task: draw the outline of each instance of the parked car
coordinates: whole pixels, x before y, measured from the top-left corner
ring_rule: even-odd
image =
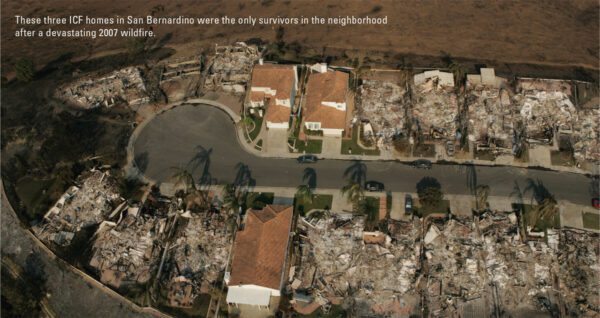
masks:
[[[455,149],[454,142],[450,140],[449,139],[446,143],[446,151],[447,155],[451,157],[454,156],[455,152]]]
[[[297,158],[298,163],[313,163],[317,162],[318,158],[314,155],[306,154],[307,155],[303,155]]]
[[[405,214],[407,215],[411,215],[413,211],[413,200],[411,195],[410,194],[406,194],[405,197]]]
[[[597,209],[600,209],[600,198],[597,197],[592,199],[592,206]]]
[[[365,183],[365,189],[368,191],[375,192],[379,192],[384,191],[384,184],[380,182],[374,181],[369,181]]]
[[[416,168],[427,169],[431,169],[432,165],[432,163],[428,160],[424,159],[420,159],[412,162],[412,165]]]

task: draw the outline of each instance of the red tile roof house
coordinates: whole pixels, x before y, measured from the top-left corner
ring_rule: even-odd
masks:
[[[266,108],[266,114],[265,116],[267,128],[289,129],[289,125],[290,115],[297,89],[298,80],[296,66],[290,65],[263,64],[260,61],[254,68],[252,74],[252,81],[249,96],[249,101],[247,105],[252,113],[257,112],[257,108],[260,109]]]
[[[332,136],[341,137],[346,126],[346,116],[349,80],[349,74],[343,72],[328,70],[322,67],[321,70],[315,73],[311,73],[308,80],[306,92],[306,102],[304,110],[303,120],[305,129],[318,131],[322,131],[324,136]]]
[[[228,286],[227,303],[231,306],[230,309],[242,311],[246,308],[252,308],[252,311],[268,312],[276,308],[277,304],[270,306],[273,297],[280,297],[280,293],[286,278],[286,266],[290,241],[290,236],[293,214],[293,207],[282,205],[267,205],[261,210],[248,210],[244,228],[237,232],[234,244],[232,257],[231,272],[225,280]]]

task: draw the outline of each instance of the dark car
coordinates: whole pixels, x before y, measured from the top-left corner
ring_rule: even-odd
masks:
[[[412,162],[412,165],[417,168],[426,169],[431,169],[432,167],[432,163],[428,160],[424,159],[420,159]]]
[[[597,197],[592,199],[592,206],[597,209],[600,209],[600,198]]]
[[[405,214],[410,215],[412,214],[413,208],[413,200],[411,195],[410,194],[406,194],[405,197]]]
[[[380,182],[374,181],[369,181],[365,183],[365,189],[368,191],[376,192],[380,192],[384,190],[384,184]]]
[[[297,158],[298,163],[313,163],[317,162],[318,158],[314,155],[303,155]]]

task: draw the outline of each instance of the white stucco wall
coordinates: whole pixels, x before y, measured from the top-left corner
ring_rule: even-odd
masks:
[[[291,107],[291,103],[290,99],[275,99],[275,104],[281,106],[287,107]]]
[[[289,128],[289,124],[288,122],[282,123],[275,123],[268,121],[267,120],[267,125],[266,123],[267,128],[272,129],[270,128],[277,129],[287,129]]]
[[[250,101],[250,107],[264,107],[264,100],[259,100],[261,101]]]
[[[233,286],[228,286],[229,289],[226,301],[229,303],[238,304],[257,305],[268,306],[270,297],[280,297],[280,291],[260,286],[254,285],[235,285]],[[261,300],[256,298],[261,294]],[[265,299],[262,299],[263,294]]]
[[[322,105],[335,108],[338,110],[342,111],[346,111],[346,105],[345,101],[344,103],[330,102],[324,101],[323,100]]]
[[[343,132],[343,129],[320,129],[323,131],[323,135],[326,136],[330,136],[341,137]]]
[[[251,89],[251,91],[259,92],[263,92],[267,95],[269,95],[273,96],[276,94],[276,90],[274,90],[268,87],[258,87],[252,86]]]

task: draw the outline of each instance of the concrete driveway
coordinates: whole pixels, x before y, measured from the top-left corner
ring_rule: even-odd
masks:
[[[285,154],[289,153],[287,145],[287,138],[288,134],[287,129],[276,129],[272,128],[266,130],[265,136],[266,140],[263,140],[263,144],[267,147],[262,150],[272,155]]]
[[[322,140],[323,140],[322,149],[322,155],[326,156],[330,154],[340,155],[341,151],[341,147],[342,139],[341,137],[332,137],[324,136]]]

